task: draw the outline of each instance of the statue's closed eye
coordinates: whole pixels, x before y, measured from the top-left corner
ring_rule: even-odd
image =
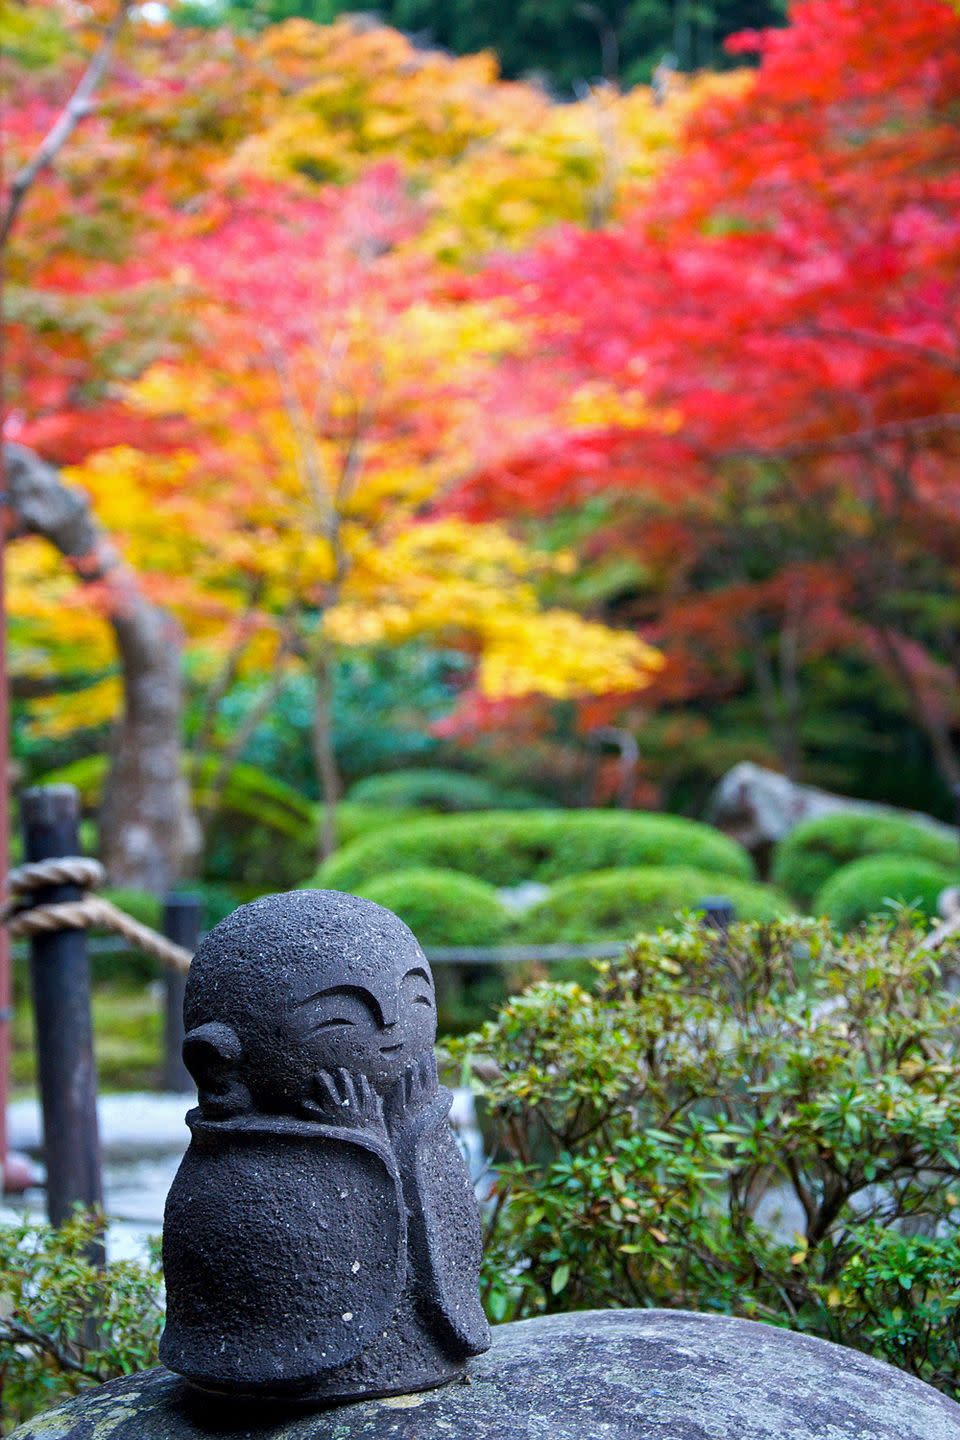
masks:
[[[419,995],[415,997],[414,1002],[428,1006],[432,1006],[432,1002],[431,998],[425,995]]]
[[[352,1026],[356,1023],[351,1018],[342,1017],[333,1017],[319,1021],[313,1028],[316,1031],[335,1027]]]

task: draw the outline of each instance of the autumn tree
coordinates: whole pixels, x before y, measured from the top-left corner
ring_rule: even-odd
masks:
[[[957,220],[958,132],[953,118],[960,92],[960,18],[943,0],[902,7],[893,0],[808,0],[795,6],[789,29],[741,37],[734,48],[760,52],[760,71],[746,95],[718,96],[693,116],[682,153],[626,222],[603,234],[569,230],[486,279],[481,294],[512,294],[541,333],[536,365],[552,369],[560,393],[588,384],[645,397],[651,414],[564,432],[549,449],[518,453],[463,492],[472,515],[513,501],[534,510],[578,503],[586,490],[606,497],[590,553],[629,558],[635,569],[626,611],[656,625],[671,661],[658,683],[662,701],[731,700],[749,683],[761,698],[780,761],[790,771],[803,767],[804,670],[824,656],[856,656],[901,694],[946,784],[957,782],[958,570],[960,225]]]
[[[566,90],[602,79],[619,79],[629,84],[648,79],[665,55],[686,71],[723,62],[723,37],[749,26],[771,25],[782,21],[787,6],[780,0],[700,0],[696,3],[649,0],[587,4],[579,0],[556,0],[548,6],[529,1],[507,8],[493,0],[391,0],[376,7],[377,14],[390,25],[462,55],[487,50],[496,53],[507,76],[537,75]],[[298,16],[325,24],[343,13],[359,9],[356,0],[191,0],[182,7],[182,19],[189,24],[232,24],[242,27],[256,27]]]
[[[175,249],[177,267],[193,289],[201,339],[195,353],[147,371],[127,397],[146,417],[177,422],[190,441],[171,453],[152,454],[118,446],[95,454],[70,472],[150,581],[220,668],[210,681],[216,697],[252,665],[281,677],[292,666],[303,665],[316,681],[315,762],[327,809],[324,848],[332,846],[332,807],[339,793],[330,725],[337,648],[394,644],[418,636],[466,645],[478,654],[477,684],[483,693],[513,696],[635,690],[646,684],[659,659],[636,637],[538,603],[537,579],[571,563],[569,555],[532,552],[496,523],[473,524],[442,513],[445,497],[474,464],[504,443],[486,419],[499,394],[503,429],[510,425],[499,361],[524,341],[495,304],[450,297],[446,273],[399,244],[420,221],[394,171],[375,170],[361,183],[314,198],[249,180],[182,220]],[[223,756],[222,778],[244,747],[242,732]]]
[[[436,274],[425,284],[433,258],[474,265],[490,247],[521,244],[531,234],[564,218],[594,221],[641,190],[671,151],[681,119],[713,86],[675,87],[660,105],[646,92],[596,94],[578,105],[554,106],[534,87],[503,84],[489,55],[464,60],[418,51],[395,32],[347,20],[325,29],[296,23],[253,37],[178,31],[133,20],[101,85],[98,101],[31,194],[8,257],[8,346],[12,437],[56,463],[77,463],[102,516],[142,575],[144,600],[188,615],[174,593],[173,568],[191,563],[190,523],[222,537],[238,510],[229,503],[227,454],[247,436],[242,474],[277,473],[276,438],[292,426],[293,391],[315,381],[319,360],[301,331],[292,337],[276,317],[257,329],[251,308],[272,290],[293,316],[305,297],[301,282],[286,284],[284,243],[247,288],[237,195],[265,180],[283,225],[300,205],[300,223],[335,210],[335,198],[389,153],[397,173],[394,190],[417,189],[416,221],[370,234],[368,261],[384,243],[404,264],[392,266],[407,308],[388,368],[425,346],[426,387],[413,370],[398,391],[418,436],[456,414],[463,434],[449,449],[446,487],[504,431],[485,424],[466,441],[465,368],[457,408],[445,417],[448,390],[429,391],[449,350],[476,358],[476,331],[489,312],[464,306],[451,277],[444,309],[429,297],[443,288]],[[121,697],[106,636],[90,606],[77,603],[50,553],[28,545],[13,552],[17,624],[30,627],[18,664],[64,666],[65,688],[34,703],[37,720],[52,734],[109,718]],[[42,63],[10,67],[16,99],[13,150],[26,158],[59,115],[100,37],[77,11],[44,8],[58,41]],[[238,667],[247,674],[257,648],[244,649],[266,613],[278,634],[277,613],[256,603],[260,580],[245,572],[238,591],[218,611],[209,593],[190,618],[191,643],[207,647],[209,695],[198,743],[210,741],[217,704]],[[179,512],[164,488],[190,452],[208,459],[222,489],[210,512]],[[216,390],[205,422],[173,396],[202,366]],[[497,319],[483,364],[486,393],[518,335]],[[283,373],[283,394],[273,437],[250,440],[251,421]],[[544,429],[535,396],[527,397],[521,420],[506,373],[498,404],[527,434]],[[140,453],[126,506],[104,467],[103,451],[112,450],[119,476],[133,450]],[[214,260],[220,227],[235,240],[230,294]],[[211,643],[197,617],[216,613],[227,628]],[[316,437],[297,420],[297,441],[311,466]],[[92,687],[73,667],[80,653],[100,668]],[[352,319],[337,331],[332,358],[340,365],[342,333],[361,336]],[[182,535],[179,552],[162,532],[161,516]],[[339,415],[329,444],[344,444],[347,420]],[[138,521],[155,514],[152,551]],[[245,738],[242,728],[226,747],[225,765]],[[256,218],[247,206],[246,238],[256,235]],[[138,485],[140,473],[156,479],[155,494]],[[437,635],[436,615],[418,631]],[[439,494],[439,458],[429,472]],[[261,633],[261,663],[272,663]],[[488,634],[484,674],[493,664]]]

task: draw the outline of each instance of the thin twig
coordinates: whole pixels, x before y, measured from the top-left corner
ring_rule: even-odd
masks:
[[[132,0],[121,0],[118,10],[106,31],[102,43],[90,62],[73,94],[32,157],[16,174],[11,183],[8,203],[0,221],[0,251],[4,248],[28,192],[41,173],[49,167],[79,124],[93,110],[93,96],[105,76],[118,37],[127,19]]]

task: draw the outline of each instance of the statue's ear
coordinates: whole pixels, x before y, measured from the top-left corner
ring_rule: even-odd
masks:
[[[239,1079],[243,1052],[239,1037],[229,1025],[217,1022],[209,1022],[190,1031],[183,1042],[183,1061],[197,1084],[201,1107],[207,1115],[222,1116],[243,1113],[251,1109],[251,1099],[248,1087]]]

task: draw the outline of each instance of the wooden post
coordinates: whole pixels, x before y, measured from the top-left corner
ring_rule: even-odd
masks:
[[[4,493],[0,539],[0,868],[0,904],[7,900],[6,876],[10,863],[10,799],[9,707],[6,650],[5,568],[8,512]],[[11,954],[8,932],[4,925],[0,930],[0,1196],[14,1177],[8,1171],[7,1114],[11,1047],[11,1029],[13,1016]],[[5,491],[2,438],[0,440],[0,487]],[[0,371],[0,398],[2,398],[2,371]]]
[[[165,978],[164,1057],[162,1077],[163,1090],[175,1093],[193,1094],[197,1087],[182,1059],[182,1048],[184,1037],[183,1006],[186,983],[186,975],[167,970]],[[174,893],[167,895],[164,914],[164,932],[167,937],[191,952],[195,951],[200,935],[202,912],[202,899],[195,894]]]
[[[735,906],[728,898],[719,896],[705,898],[699,901],[695,908],[703,913],[703,922],[707,927],[724,935],[736,919],[736,913]]]
[[[36,1032],[36,1052],[43,1118],[44,1147],[47,1170],[47,1211],[52,1224],[60,1225],[78,1202],[88,1209],[102,1207],[101,1161],[96,1104],[96,1075],[93,1048],[89,969],[85,930],[72,929],[31,937],[31,976]],[[26,862],[33,862],[79,855],[79,795],[72,785],[57,785],[27,790],[21,804]],[[35,892],[36,904],[79,900],[84,892],[75,885],[49,886]]]

